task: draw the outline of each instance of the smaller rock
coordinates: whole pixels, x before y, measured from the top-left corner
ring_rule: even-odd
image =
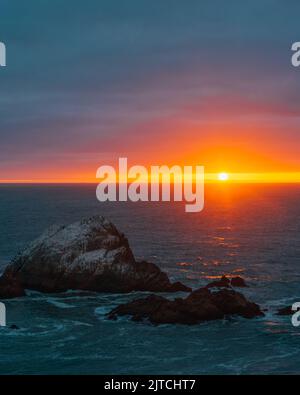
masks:
[[[246,299],[244,295],[232,289],[230,290],[224,289],[219,291],[212,294],[212,298],[214,302],[222,312],[226,315],[237,315],[241,316],[245,318],[253,318],[257,316],[264,316],[264,314],[256,303],[251,302]]]
[[[17,330],[20,329],[17,325],[13,324],[12,325],[11,324],[9,328],[13,330]]]
[[[264,315],[259,306],[249,301],[241,294],[233,290],[224,289],[217,292],[212,292],[207,288],[201,288],[194,291],[185,299],[179,298],[172,300],[159,296],[151,295],[145,298],[136,300],[120,305],[107,314],[109,319],[115,319],[119,316],[131,316],[132,321],[142,321],[147,320],[153,324],[182,324],[191,325],[200,323],[206,321],[221,319],[226,316],[235,315],[241,316],[245,318],[252,318]]]
[[[231,286],[236,287],[248,287],[245,281],[242,277],[238,276],[232,278],[230,284],[231,282]]]
[[[296,312],[292,310],[291,306],[286,306],[288,307],[284,307],[279,309],[278,308],[277,315],[287,316],[285,315],[292,315]]]
[[[221,279],[216,281],[214,281],[206,285],[206,288],[220,287],[224,287],[228,288],[230,285],[230,281],[224,274]]]

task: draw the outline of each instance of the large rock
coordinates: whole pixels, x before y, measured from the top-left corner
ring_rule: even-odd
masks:
[[[12,277],[13,278],[5,277],[7,278],[2,277],[1,279],[0,277],[0,298],[12,298],[22,296],[26,295],[25,294],[24,288],[22,286],[16,279]]]
[[[80,290],[86,290],[102,292],[118,292],[145,291],[160,292],[189,291],[189,288],[180,283],[171,284],[167,275],[152,263],[136,261],[127,241],[123,234],[119,232],[113,224],[101,216],[97,216],[71,224],[67,226],[53,227],[47,231],[14,259],[6,269],[0,281],[0,298],[21,296],[26,288],[43,292],[61,292],[69,289]]]
[[[131,316],[132,320],[137,321],[147,320],[154,324],[197,324],[206,321],[221,319],[228,315],[237,315],[246,318],[251,318],[264,315],[259,306],[247,300],[242,294],[235,291],[226,289],[216,292],[212,292],[207,288],[201,288],[191,293],[186,299],[179,298],[174,300],[170,300],[161,296],[153,295],[124,304],[117,307],[108,314],[108,319],[115,319],[119,316]]]

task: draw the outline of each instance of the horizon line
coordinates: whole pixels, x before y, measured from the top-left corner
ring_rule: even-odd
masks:
[[[90,181],[69,181],[71,180],[65,181],[35,181],[29,180],[11,181],[1,180],[0,185],[98,185],[100,182]],[[248,185],[252,184],[271,185],[300,185],[300,181],[289,181],[291,180],[283,181],[226,181],[226,182],[215,180],[217,181],[205,181],[204,184],[213,185],[224,185],[222,186],[231,185]],[[171,185],[175,184],[174,182],[170,182]],[[129,185],[132,183],[128,182],[127,184]],[[152,183],[148,182],[149,186]],[[122,183],[117,183],[118,186]],[[141,182],[142,185],[146,183]],[[164,184],[160,182],[159,184]]]
[[[229,172],[224,171],[228,176],[227,180],[222,180],[219,178],[220,172],[208,173],[204,173],[204,180],[205,184],[224,184],[222,185],[231,184],[300,184],[300,172],[277,172],[245,173],[236,173],[228,171]],[[63,178],[25,179],[0,179],[0,184],[98,184],[106,180],[89,177],[76,177],[70,178],[61,179]],[[138,179],[128,178],[126,174],[126,178],[117,178],[116,183],[118,184],[122,184],[121,180],[126,180],[127,184],[131,184],[133,181],[137,181],[144,185],[146,183],[151,184],[151,178]],[[172,176],[170,182],[170,183],[175,185],[176,181]],[[188,179],[194,178],[194,175],[189,175]],[[162,184],[162,180],[160,180],[160,184]]]

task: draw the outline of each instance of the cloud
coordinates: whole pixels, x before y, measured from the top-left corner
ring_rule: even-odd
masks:
[[[1,154],[0,165],[8,154],[11,163],[22,156],[25,164],[28,157],[38,153],[55,158],[76,153],[85,157],[86,152],[117,152],[128,144],[128,150],[135,146],[143,150],[143,136],[149,142],[158,136],[171,138],[172,132],[166,124],[174,125],[176,118],[181,126],[184,120],[206,124],[215,121],[203,108],[213,109],[212,98],[216,104],[216,113],[219,117],[236,119],[250,116],[261,122],[279,122],[283,126],[286,119],[294,124],[291,129],[282,131],[274,128],[274,140],[283,138],[293,140],[299,123],[296,116],[299,100],[299,73],[290,66],[290,44],[299,38],[298,19],[300,4],[292,0],[288,6],[279,1],[253,1],[247,4],[232,0],[225,3],[220,0],[183,2],[175,0],[156,2],[148,0],[98,0],[63,2],[56,0],[29,0],[22,2],[15,0],[0,0],[0,40],[7,44],[7,68],[0,72],[0,129],[1,147],[5,155]],[[198,133],[211,133],[209,129],[203,129]],[[240,101],[249,105],[238,106]],[[222,101],[228,102],[222,108]]]

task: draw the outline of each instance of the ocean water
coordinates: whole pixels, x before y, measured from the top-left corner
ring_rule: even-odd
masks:
[[[298,374],[300,364],[300,328],[293,327],[289,318],[273,315],[277,308],[300,300],[300,239],[300,187],[295,185],[207,185],[205,208],[202,213],[186,214],[183,203],[99,203],[96,199],[94,185],[0,185],[0,272],[18,251],[50,225],[67,223],[96,214],[104,215],[126,234],[136,257],[154,261],[174,280],[178,280],[196,288],[223,274],[242,275],[250,287],[243,291],[247,296],[267,309],[265,317],[249,320],[237,318],[206,323],[194,326],[169,325],[157,326],[132,322],[126,318],[109,322],[104,314],[119,304],[137,297],[142,293],[118,294],[71,293],[47,295],[31,291],[28,296],[6,301],[8,325],[17,324],[20,330],[0,329],[0,374],[275,374]]]

